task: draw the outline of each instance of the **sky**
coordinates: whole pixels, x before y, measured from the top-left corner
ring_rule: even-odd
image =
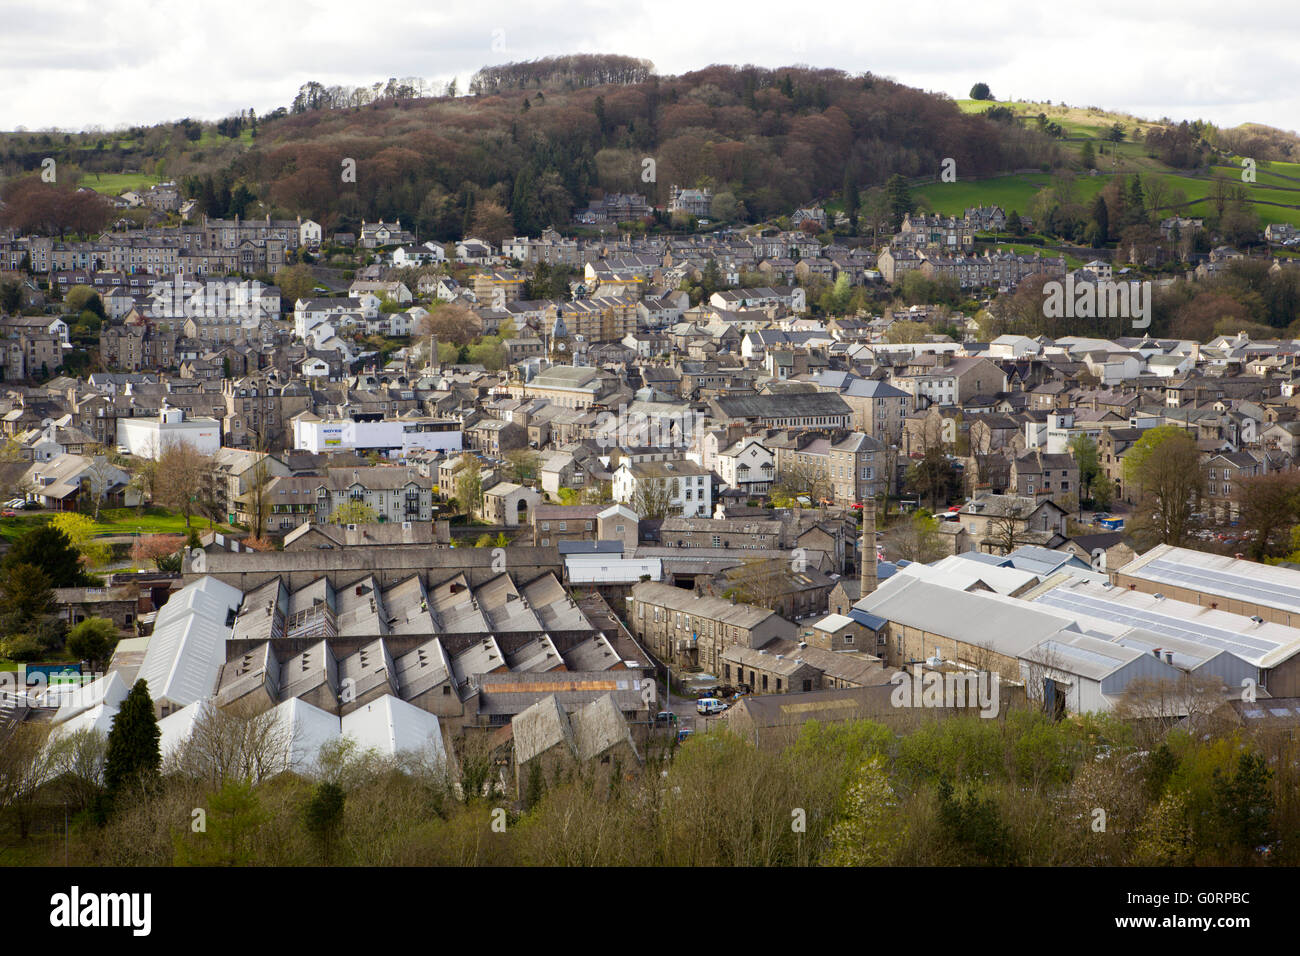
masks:
[[[462,91],[473,72],[484,65],[565,53],[617,53],[650,59],[660,74],[676,74],[716,63],[786,66],[798,64],[872,73],[927,90],[965,98],[974,82],[987,82],[996,98],[1044,100],[1116,110],[1151,119],[1205,119],[1226,127],[1249,121],[1300,131],[1300,4],[1288,1],[1259,7],[1212,0],[1096,0],[1084,5],[1000,0],[892,2],[839,0],[803,5],[771,0],[482,0],[409,5],[338,0],[59,0],[0,0],[0,130],[83,129],[173,121],[184,116],[212,121],[252,106],[260,115],[290,103],[299,86],[310,80],[354,87],[393,77],[420,76],[441,86],[455,76]]]

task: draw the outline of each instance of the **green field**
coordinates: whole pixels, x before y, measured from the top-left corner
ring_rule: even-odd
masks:
[[[1016,211],[1023,215],[1028,214],[1033,197],[1038,191],[1051,185],[1052,174],[1035,172],[948,183],[933,182],[914,188],[914,195],[923,199],[931,211],[945,215],[959,215],[969,206],[998,204],[1007,212]],[[1264,167],[1257,169],[1257,183],[1240,183],[1240,170],[1232,167],[1216,167],[1216,172],[1228,173],[1230,185],[1243,185],[1260,218],[1261,228],[1272,221],[1300,225],[1300,183],[1279,178]],[[1184,194],[1188,203],[1178,209],[1183,215],[1203,216],[1214,189],[1214,178],[1147,169],[1140,173],[1145,178],[1155,177]],[[1075,189],[1080,202],[1087,206],[1112,178],[1110,172],[1093,175],[1075,175]],[[1296,164],[1270,164],[1270,170]]]
[[[116,196],[127,190],[142,190],[162,181],[159,177],[142,173],[84,173],[80,184],[107,196]]]
[[[998,204],[1007,212],[1015,211],[1027,216],[1031,201],[1038,191],[1051,185],[1053,177],[1048,173],[1016,174],[980,180],[961,180],[958,169],[958,181],[951,183],[929,183],[914,190],[914,195],[924,198],[934,212],[946,215],[959,215],[969,206]],[[1081,201],[1088,202],[1104,188],[1110,177],[1106,175],[1076,177],[1076,189]]]
[[[149,507],[139,516],[134,508],[103,509],[92,533],[98,536],[142,534],[187,534],[184,516],[161,508]],[[48,522],[52,516],[48,513],[34,514],[20,513],[14,517],[0,518],[0,538],[11,541],[32,528]],[[206,519],[192,515],[191,525],[201,532],[207,530],[209,525]],[[219,523],[216,528],[223,531],[232,530]]]

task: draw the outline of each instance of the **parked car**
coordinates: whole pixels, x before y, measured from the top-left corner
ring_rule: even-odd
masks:
[[[681,743],[690,736],[694,734],[694,730],[687,728],[685,728],[678,731],[677,737],[677,741]]]
[[[7,517],[16,517],[17,513],[14,509],[6,508],[2,511],[0,511],[0,516]]]
[[[14,498],[3,503],[4,508],[11,508],[15,509],[22,508],[26,502],[24,498]]]
[[[726,704],[717,698],[708,697],[697,700],[697,711],[703,715],[713,715],[721,713],[727,709]]]
[[[677,722],[677,715],[669,711],[660,711],[655,715],[654,720],[656,724],[665,723],[673,724]]]

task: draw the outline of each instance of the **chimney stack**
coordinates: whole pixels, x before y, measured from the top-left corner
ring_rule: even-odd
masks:
[[[863,516],[863,528],[861,544],[860,565],[861,597],[865,598],[877,588],[877,570],[875,536],[875,498],[868,497],[864,503]]]

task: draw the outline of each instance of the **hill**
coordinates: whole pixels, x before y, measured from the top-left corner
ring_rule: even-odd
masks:
[[[375,218],[400,219],[423,235],[457,237],[486,204],[506,210],[510,230],[535,233],[604,192],[643,191],[655,203],[666,203],[671,185],[713,187],[726,218],[757,219],[780,215],[809,200],[885,181],[894,172],[914,177],[936,174],[944,158],[954,158],[965,174],[978,177],[1053,161],[1054,146],[1047,136],[1017,134],[1001,124],[962,111],[953,101],[868,74],[826,70],[717,66],[679,76],[656,76],[638,68],[605,69],[614,58],[593,57],[594,63],[540,70],[535,63],[480,70],[471,96],[425,96],[394,82],[367,99],[361,92],[306,84],[290,107],[260,118],[243,113],[219,135],[211,126],[188,121],[115,134],[7,134],[0,139],[0,161],[8,175],[37,170],[46,156],[93,188],[105,173],[177,178],[213,214],[309,215],[330,228]],[[356,182],[342,181],[343,160],[356,160]]]

